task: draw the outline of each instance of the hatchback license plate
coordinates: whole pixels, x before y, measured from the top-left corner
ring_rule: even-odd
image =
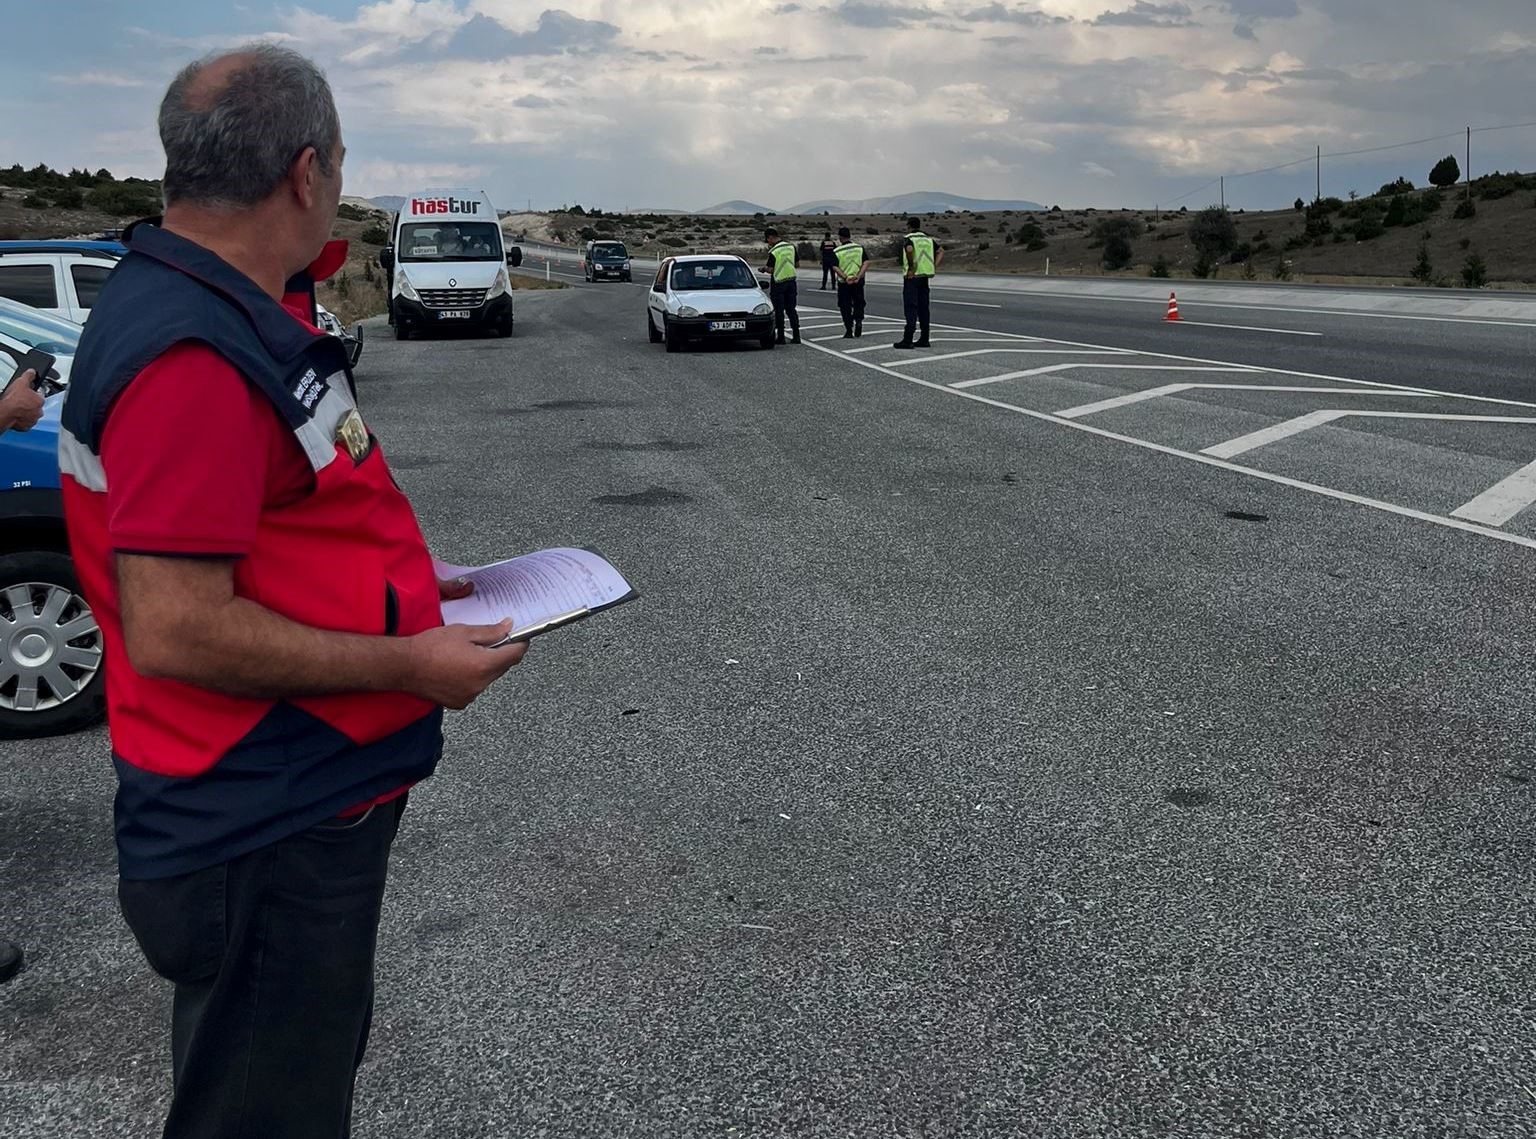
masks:
[[[747,322],[739,320],[731,321],[711,321],[709,324],[709,331],[714,332],[724,332],[745,331]]]
[[[466,310],[445,310],[438,313],[438,319],[468,319],[470,316],[470,312]]]

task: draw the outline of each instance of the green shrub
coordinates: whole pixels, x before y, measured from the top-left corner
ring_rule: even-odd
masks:
[[[1460,220],[1467,220],[1475,217],[1477,212],[1475,202],[1470,198],[1462,198],[1453,214],[1453,218]]]
[[[671,248],[680,248],[685,247],[688,243],[685,239],[677,237],[667,237],[660,239],[660,243]]]
[[[1165,255],[1159,254],[1151,267],[1150,276],[1154,278],[1166,279],[1171,277],[1171,268]]]
[[[1389,197],[1400,194],[1410,192],[1414,189],[1414,183],[1401,176],[1393,182],[1385,184],[1375,193],[1374,197]]]
[[[388,244],[390,240],[390,233],[387,227],[379,222],[374,222],[363,229],[359,235],[359,241],[363,243],[383,246]]]
[[[21,203],[23,207],[31,209],[44,209],[49,208],[50,202],[45,198],[34,192],[28,194],[23,198]]]
[[[1205,261],[1210,262],[1230,252],[1237,244],[1236,226],[1228,212],[1220,207],[1211,207],[1201,211],[1190,221],[1187,235]]]
[[[1125,268],[1131,264],[1134,254],[1131,240],[1122,233],[1115,233],[1108,237],[1104,244],[1103,266],[1112,271]]]
[[[68,210],[79,210],[84,208],[84,194],[79,188],[67,188],[52,192],[54,208]]]
[[[1049,241],[1043,237],[1039,237],[1029,241],[1025,247],[1027,252],[1039,252],[1049,247]]]
[[[1464,287],[1473,289],[1482,288],[1487,282],[1487,266],[1480,254],[1474,252],[1467,257],[1461,272],[1461,278]]]
[[[337,216],[342,219],[354,221],[367,221],[373,216],[371,212],[350,203],[341,203],[337,210]]]
[[[85,195],[85,202],[89,207],[114,216],[147,216],[159,213],[161,208],[159,196],[147,183],[123,183],[100,184]]]
[[[1192,272],[1195,277],[1201,279],[1206,279],[1210,277],[1214,269],[1214,261],[1210,256],[1202,252],[1199,258],[1193,267]]]
[[[1273,271],[1273,278],[1278,281],[1287,281],[1291,279],[1292,275],[1292,263],[1281,254]]]

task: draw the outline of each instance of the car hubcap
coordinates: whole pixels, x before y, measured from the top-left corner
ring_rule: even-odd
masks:
[[[66,588],[50,583],[19,583],[0,591],[0,711],[40,712],[63,705],[80,695],[99,671],[103,660],[101,631],[84,600]]]

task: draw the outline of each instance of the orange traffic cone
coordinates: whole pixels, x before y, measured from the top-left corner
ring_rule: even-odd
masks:
[[[1165,321],[1170,322],[1177,322],[1181,321],[1178,305],[1175,293],[1170,292],[1167,313],[1165,317]]]

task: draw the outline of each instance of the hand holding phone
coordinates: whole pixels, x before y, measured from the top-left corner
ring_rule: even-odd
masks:
[[[21,357],[0,398],[11,394],[11,388],[28,372],[33,373],[33,378],[30,382],[31,389],[46,395],[57,388],[47,379],[56,362],[56,357],[33,347]]]

